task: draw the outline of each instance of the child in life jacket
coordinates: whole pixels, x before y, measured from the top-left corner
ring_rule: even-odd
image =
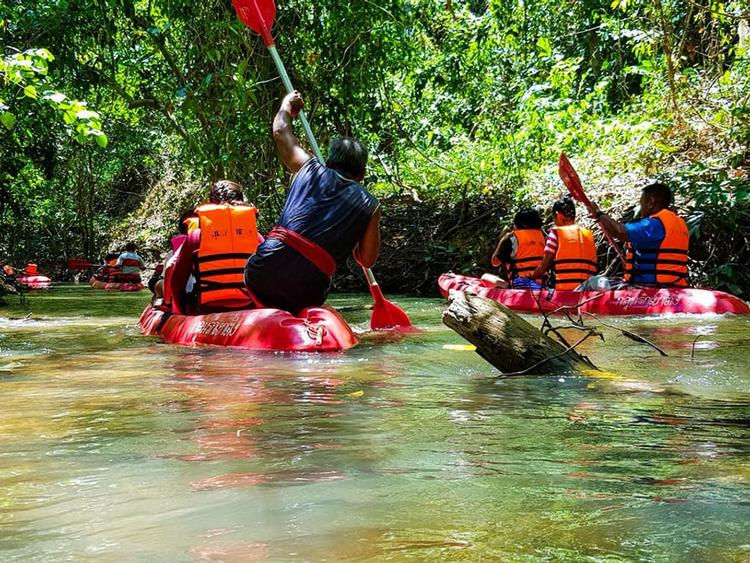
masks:
[[[501,268],[502,277],[492,274],[484,274],[481,278],[486,285],[493,285],[499,288],[530,289],[541,289],[541,278],[532,275],[542,261],[545,238],[542,228],[542,220],[538,210],[530,208],[519,211],[514,217],[514,229],[501,238],[491,258],[492,267]]]

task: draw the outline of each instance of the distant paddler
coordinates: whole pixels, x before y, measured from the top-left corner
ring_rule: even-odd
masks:
[[[616,238],[627,243],[627,250],[624,281],[629,285],[659,287],[688,287],[688,265],[689,231],[686,222],[669,208],[672,203],[672,194],[670,188],[664,184],[656,182],[643,188],[640,200],[640,220],[624,224],[617,221],[601,210],[595,203],[589,202],[588,209],[591,217]]]
[[[126,283],[141,284],[141,271],[145,270],[146,266],[144,261],[137,253],[137,247],[135,242],[130,241],[125,246],[123,251],[118,257],[116,261],[116,266],[119,270],[115,277],[115,282],[122,283]]]

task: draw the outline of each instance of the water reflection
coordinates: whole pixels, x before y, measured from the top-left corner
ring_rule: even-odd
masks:
[[[607,372],[548,378],[495,378],[496,372],[473,353],[443,348],[461,341],[439,324],[439,301],[406,300],[407,308],[426,333],[393,340],[366,336],[360,346],[343,355],[249,354],[234,350],[177,348],[139,337],[132,325],[141,303],[126,295],[129,314],[117,294],[91,300],[86,290],[64,289],[36,299],[31,321],[0,321],[0,388],[5,406],[0,412],[0,560],[131,560],[220,561],[384,559],[551,560],[607,559],[692,560],[742,560],[750,555],[746,539],[750,530],[750,377],[747,372],[748,320],[726,318],[613,321],[646,336],[670,353],[668,358],[606,330],[607,343],[584,350]],[[352,322],[366,324],[366,313],[354,310]],[[75,304],[82,312],[71,316],[60,303]],[[339,302],[354,306],[366,297],[345,297]],[[698,335],[713,344],[691,350]]]

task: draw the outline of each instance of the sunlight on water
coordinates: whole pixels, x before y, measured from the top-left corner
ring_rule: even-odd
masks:
[[[91,560],[226,561],[379,559],[546,560],[616,559],[741,561],[750,559],[750,355],[749,320],[743,318],[609,319],[610,323],[642,334],[670,354],[667,358],[606,328],[606,343],[589,342],[584,350],[604,371],[578,375],[496,379],[497,372],[440,323],[441,301],[432,299],[399,300],[425,333],[403,337],[364,334],[360,346],[346,353],[319,355],[256,353],[214,348],[178,348],[139,335],[135,323],[148,294],[114,294],[65,286],[31,298],[29,308],[6,307],[0,327],[0,561]],[[357,329],[367,327],[366,295],[334,298]]]

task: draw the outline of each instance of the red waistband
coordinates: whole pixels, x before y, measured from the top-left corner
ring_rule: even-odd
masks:
[[[281,227],[275,227],[268,233],[267,238],[274,238],[283,242],[296,251],[308,260],[327,276],[331,277],[336,269],[336,263],[334,259],[327,251],[317,244],[291,230]]]

